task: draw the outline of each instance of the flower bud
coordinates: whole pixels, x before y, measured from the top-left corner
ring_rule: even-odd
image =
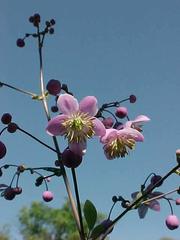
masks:
[[[168,229],[173,230],[177,228],[178,228],[180,223],[179,224],[179,220],[176,215],[169,215],[166,219],[165,224],[166,222],[166,227],[167,225]]]
[[[180,205],[180,198],[179,198],[177,199],[176,200],[176,205]]]
[[[7,153],[6,147],[3,142],[0,141],[0,159],[1,159],[6,155],[6,151]]]
[[[119,118],[123,118],[127,116],[128,112],[126,107],[118,107],[116,110],[115,115]]]
[[[103,118],[102,122],[104,125],[106,129],[108,129],[112,127],[114,123],[114,120],[110,117],[108,117],[104,119]]]
[[[65,149],[63,153],[62,154],[62,162],[66,167],[71,168],[75,168],[79,166],[81,164],[82,160],[82,156],[79,156],[75,154],[70,150],[69,149]]]
[[[61,89],[61,84],[59,80],[51,79],[47,84],[46,88],[49,93],[50,94],[55,96],[60,93]]]
[[[52,192],[50,191],[44,191],[42,197],[44,201],[48,202],[52,200],[53,200],[54,197]]]
[[[10,133],[12,133],[16,132],[16,131],[18,127],[18,125],[16,123],[12,122],[8,125],[7,131]]]
[[[9,124],[11,122],[12,118],[11,114],[7,113],[4,113],[1,118],[1,122],[4,124]]]
[[[112,220],[108,219],[104,220],[101,224],[104,228],[104,231],[101,233],[106,233],[107,230],[112,223]],[[111,230],[108,230],[108,234],[110,234],[113,230],[113,228],[113,227],[109,229]]]
[[[15,193],[13,188],[9,187],[4,191],[4,198],[7,200],[13,200],[14,199],[16,194]]]
[[[130,103],[135,103],[137,99],[135,95],[130,95],[129,99]]]
[[[18,40],[17,38],[16,45],[21,48],[25,46],[25,42],[24,39],[19,38]]]
[[[158,187],[162,185],[163,181],[159,181],[163,178],[159,175],[154,175],[151,179],[151,184],[155,185],[156,183],[157,185],[156,186]],[[157,183],[158,183],[159,184],[157,184]]]

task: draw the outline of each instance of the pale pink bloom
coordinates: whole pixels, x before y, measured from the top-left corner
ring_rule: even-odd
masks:
[[[89,96],[85,97],[79,104],[76,98],[69,94],[63,94],[59,96],[57,101],[57,105],[61,114],[55,117],[49,121],[46,129],[48,134],[55,136],[60,135],[64,135],[68,140],[70,150],[74,152],[75,154],[80,155],[84,154],[86,150],[86,142],[87,138],[92,138],[94,135],[102,137],[106,133],[105,128],[101,121],[94,116],[98,113],[97,100],[94,96]]]
[[[115,129],[106,129],[106,134],[102,137],[100,139],[101,143],[105,144],[104,145],[104,152],[107,158],[111,160],[112,159],[120,157],[125,157],[126,154],[128,154],[128,151],[134,148],[136,142],[142,142],[144,139],[143,135],[137,130],[133,128],[129,127],[125,127],[125,128],[119,130]]]
[[[137,131],[142,131],[142,128],[143,124],[149,121],[150,121],[150,117],[149,119],[148,117],[144,115],[141,115],[137,116],[134,120],[128,121],[125,123],[125,127],[129,127],[139,130]]]

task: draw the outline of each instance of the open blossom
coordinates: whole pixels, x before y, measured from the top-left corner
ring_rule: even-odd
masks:
[[[159,202],[155,199],[154,199],[150,201],[148,201],[148,199],[150,199],[156,197],[157,197],[163,194],[164,193],[160,192],[154,191],[156,192],[152,192],[147,195],[149,196],[146,196],[146,200],[147,200],[145,203],[143,203],[144,200],[142,200],[142,201],[138,207],[138,213],[140,218],[143,219],[146,215],[148,211],[148,209],[151,209],[155,211],[160,211],[160,206]],[[133,201],[134,201],[143,195],[142,194],[141,192],[135,192],[131,194],[131,195],[133,199]]]
[[[127,121],[121,129],[106,129],[106,134],[100,139],[101,141],[104,145],[104,151],[107,158],[111,160],[112,159],[120,157],[125,157],[128,153],[128,151],[134,149],[136,141],[137,142],[141,142],[145,139],[141,132],[141,128],[143,123],[150,120],[149,118],[143,115],[139,115],[134,121]]]
[[[131,149],[133,149],[135,146],[136,141],[143,141],[144,139],[143,135],[140,132],[135,129],[129,127],[125,127],[125,128],[119,130],[115,129],[106,129],[106,133],[105,136],[101,137],[101,141],[104,145],[104,151],[107,158],[111,160],[112,159],[120,157],[125,157],[126,154],[128,154],[128,150]]]
[[[94,116],[98,113],[97,103],[97,99],[93,96],[86,96],[79,104],[76,98],[69,94],[63,94],[59,96],[57,101],[57,105],[59,109],[62,114],[59,115],[50,120],[46,129],[48,134],[55,136],[59,135],[64,136],[68,139],[69,145],[70,150],[76,154],[81,155],[85,152],[86,148],[86,140],[93,137],[94,135],[101,136],[105,135],[105,128],[101,121]]]

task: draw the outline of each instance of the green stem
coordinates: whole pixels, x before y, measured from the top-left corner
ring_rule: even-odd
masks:
[[[81,207],[80,199],[79,194],[77,181],[75,169],[73,168],[71,168],[71,169],[73,180],[74,185],[75,193],[77,204],[78,211],[80,223],[81,229],[81,235],[82,239],[85,239],[84,229],[83,222]]]

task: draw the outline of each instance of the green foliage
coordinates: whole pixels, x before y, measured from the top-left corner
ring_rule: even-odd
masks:
[[[33,202],[29,208],[27,207],[22,208],[19,215],[19,219],[21,227],[20,230],[24,240],[79,240],[79,236],[77,230],[76,225],[74,221],[68,201],[66,201],[62,207],[58,209],[49,207],[45,203],[37,202]],[[97,219],[98,224],[104,218],[103,214],[98,214]],[[85,227],[85,232],[87,232],[87,224],[84,223]]]
[[[97,212],[95,207],[91,201],[87,200],[85,201],[87,202],[85,202],[83,210],[86,222],[88,226],[89,230],[92,230],[96,222],[97,218]]]

